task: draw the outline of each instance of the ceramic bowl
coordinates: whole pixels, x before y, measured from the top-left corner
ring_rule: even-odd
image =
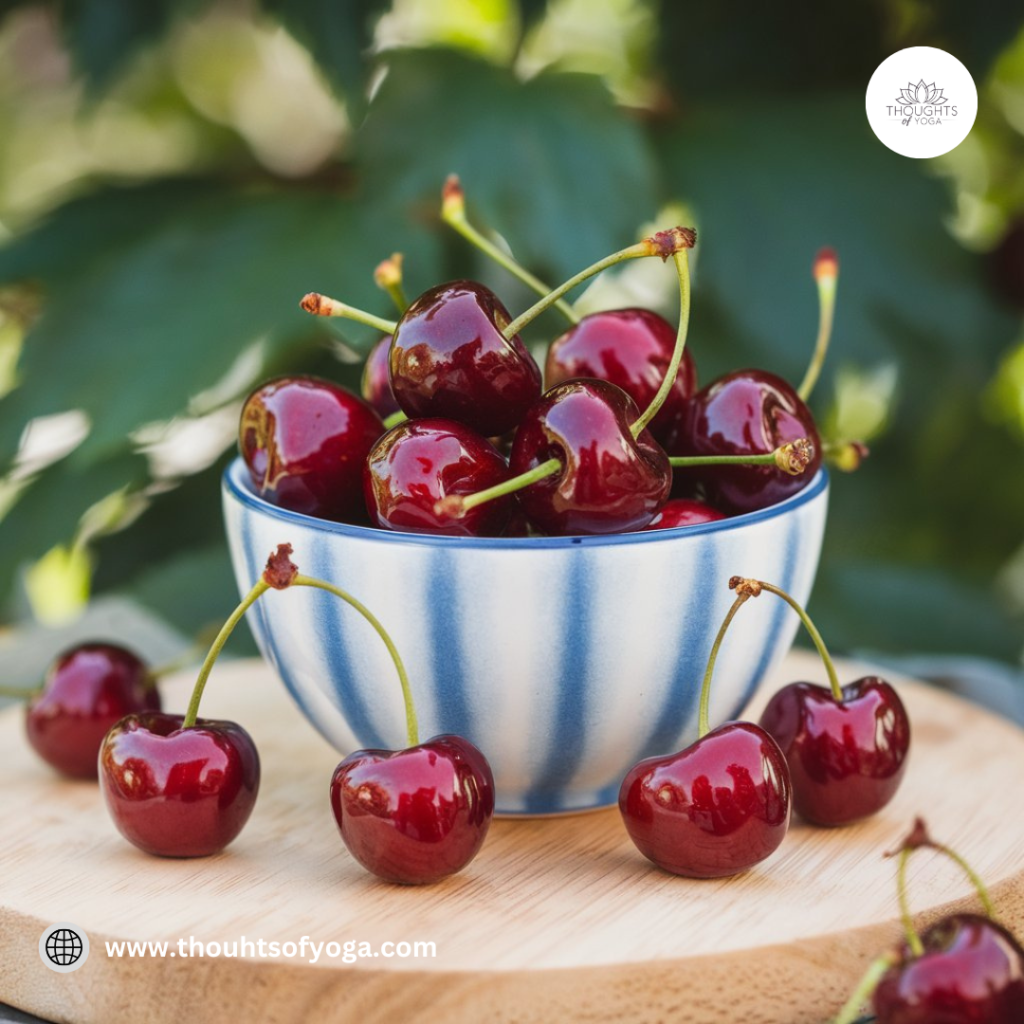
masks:
[[[243,462],[236,460],[224,474],[223,491],[227,535],[240,592],[248,592],[277,543],[290,542],[300,571],[338,584],[368,606],[390,632],[408,668],[423,739],[443,732],[465,735],[481,748],[493,766],[499,813],[532,815],[579,811],[615,804],[622,777],[637,759],[678,749],[696,738],[699,689],[710,648],[733,596],[726,583],[733,574],[766,578],[806,602],[813,584],[826,520],[828,477],[822,470],[797,496],[765,510],[699,526],[599,537],[465,539],[398,533],[319,520],[270,505],[252,491]],[[363,619],[329,593],[305,588],[267,595],[248,614],[257,644],[309,721],[343,755],[359,747],[392,748],[406,746],[400,686],[385,647]],[[791,644],[799,622],[782,601],[767,594],[743,607],[719,655],[711,701],[712,723],[735,717]]]

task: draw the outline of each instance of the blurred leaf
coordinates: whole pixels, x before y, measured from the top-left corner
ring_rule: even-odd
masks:
[[[396,210],[411,220],[437,221],[442,183],[449,172],[460,174],[472,216],[505,235],[519,258],[539,271],[554,271],[562,277],[635,240],[636,228],[657,209],[656,174],[650,147],[639,127],[616,107],[599,79],[586,75],[544,74],[523,84],[507,70],[450,52],[409,51],[386,55],[388,70],[355,143],[366,175],[377,194],[386,194]]]
[[[62,211],[58,211],[47,226],[0,251],[0,281],[38,275],[50,292],[44,313],[27,338],[20,370],[22,386],[0,404],[0,449],[10,457],[25,422],[35,416],[67,409],[84,409],[94,428],[72,459],[81,464],[125,447],[127,435],[144,423],[166,419],[184,410],[190,398],[224,376],[242,348],[261,338],[271,360],[323,336],[323,330],[297,307],[306,290],[341,291],[351,303],[386,311],[386,302],[372,284],[374,257],[395,247],[398,238],[413,261],[430,266],[430,242],[382,205],[311,192],[245,192],[199,188],[190,196],[173,184],[164,203],[158,185],[145,190],[155,216],[147,233],[136,233],[119,212],[120,191],[101,191],[72,210],[74,223],[101,222],[108,211],[117,227],[118,241],[92,253],[84,243],[73,258],[60,249]],[[48,270],[46,255],[51,255],[58,270]]]
[[[376,19],[389,6],[386,0],[263,0],[263,6],[281,22],[303,46],[308,49],[327,77],[345,95],[350,115],[361,113],[365,100],[366,79],[370,63],[368,55],[373,36],[373,26]]]
[[[42,624],[57,629],[75,620],[81,613],[88,602],[90,590],[91,562],[87,549],[79,544],[54,546],[27,570],[25,577],[25,589],[35,617]]]

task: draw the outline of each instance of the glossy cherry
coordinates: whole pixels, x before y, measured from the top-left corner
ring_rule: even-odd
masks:
[[[515,427],[526,410],[541,393],[541,372],[517,334],[506,340],[502,332],[513,319],[493,291],[476,282],[461,280],[434,287],[414,300],[398,322],[390,350],[390,380],[395,399],[409,417],[437,417],[458,420],[484,436],[499,435]]]
[[[124,837],[147,853],[171,857],[202,857],[218,852],[236,838],[252,812],[259,786],[259,757],[250,735],[240,726],[232,722],[199,719],[193,727],[183,728],[183,715],[146,713],[126,717],[107,734],[100,753],[101,789],[113,822]]]
[[[919,957],[904,942],[896,961],[883,976],[872,998],[878,1024],[1018,1024],[1024,1020],[1024,948],[1006,928],[981,915],[957,914],[940,919],[920,936],[924,951]]]
[[[394,428],[378,440],[367,456],[363,480],[366,507],[373,523],[383,528],[410,532],[435,533],[459,536],[496,536],[503,533],[515,504],[515,497],[503,497],[470,510],[459,518],[434,507],[449,496],[470,494],[503,482],[510,476],[504,459],[491,443],[464,425],[450,420],[422,419],[407,421]]]
[[[797,493],[811,480],[821,463],[821,443],[812,414],[793,388],[781,378],[762,370],[741,370],[730,373],[697,392],[687,404],[681,432],[669,447],[672,455],[762,455],[800,438],[808,438],[813,446],[811,461],[804,475],[792,476],[772,466],[752,466],[734,465],[701,467],[688,472],[700,479],[704,495],[710,504],[729,514],[749,512],[773,505]]]
[[[401,410],[391,387],[389,375],[389,363],[391,336],[386,334],[376,342],[368,354],[361,379],[361,393],[363,398],[374,410],[381,419],[386,419]]]
[[[705,503],[694,499],[676,498],[665,503],[644,530],[658,530],[697,525],[721,520],[727,518],[724,514]]]
[[[334,383],[309,377],[294,376],[272,379],[252,392],[243,406],[239,430],[239,447],[258,495],[275,504],[308,515],[345,522],[365,520],[362,492],[362,472],[367,453],[385,429],[379,416],[362,399]]]
[[[358,862],[386,881],[407,884],[429,884],[460,870],[476,856],[486,836],[494,810],[494,784],[492,771],[480,750],[460,736],[442,735],[400,751],[358,750],[338,764],[330,786],[331,805],[343,840]]]
[[[527,411],[513,441],[509,468],[514,477],[527,472],[554,458],[561,463],[561,469],[521,490],[518,500],[531,523],[544,533],[558,535],[599,534],[637,530],[647,525],[667,499],[670,491],[672,471],[665,453],[646,429],[634,439],[630,426],[641,415],[634,401],[616,385],[596,380],[569,381],[551,389]]]
[[[770,856],[783,841],[789,826],[791,810],[791,785],[785,758],[775,741],[759,726],[743,721],[728,722],[711,730],[709,719],[710,689],[716,658],[731,622],[749,595],[739,594],[729,610],[713,643],[701,689],[697,741],[678,753],[644,759],[627,772],[619,791],[619,807],[626,829],[637,848],[653,863],[671,873],[697,878],[727,877],[749,869]]]
[[[594,378],[607,381],[621,387],[642,410],[654,399],[665,377],[676,344],[677,330],[658,314],[638,307],[593,313],[586,316],[552,343],[548,352],[545,369],[545,383],[550,387],[574,378]],[[648,427],[656,440],[664,444],[670,439],[687,401],[696,390],[696,370],[688,349],[684,354],[670,393]]]
[[[30,699],[26,708],[26,732],[31,745],[42,758],[61,773],[74,778],[96,778],[98,754],[104,737],[114,724],[130,713],[161,709],[160,698],[147,664],[131,651],[112,643],[85,643],[69,649],[56,659],[47,673],[43,691]]]

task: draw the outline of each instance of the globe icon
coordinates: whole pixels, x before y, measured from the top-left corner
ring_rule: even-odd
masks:
[[[68,966],[75,963],[82,956],[83,946],[80,936],[75,932],[66,928],[61,928],[56,930],[47,938],[45,947],[47,955],[54,964],[61,966]]]

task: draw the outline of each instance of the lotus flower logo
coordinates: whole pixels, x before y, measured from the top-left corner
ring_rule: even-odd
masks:
[[[934,105],[941,105],[948,102],[941,89],[936,87],[935,83],[926,84],[922,78],[917,84],[910,83],[904,88],[896,99],[897,103],[907,106],[923,105],[927,104]]]

